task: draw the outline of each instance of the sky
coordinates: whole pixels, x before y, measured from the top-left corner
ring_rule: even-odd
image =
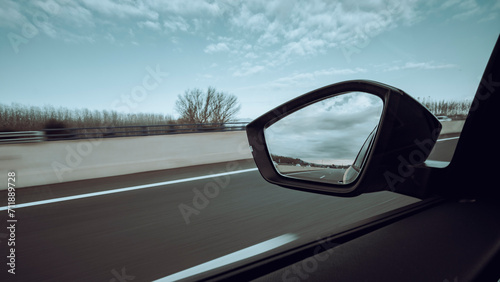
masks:
[[[319,164],[351,165],[369,135],[379,123],[383,108],[383,99],[371,94],[358,92],[349,92],[309,105],[287,116],[268,127],[265,131],[266,143],[271,154],[296,158],[306,161]]]
[[[380,1],[283,1],[136,0],[132,1],[94,0],[73,1],[61,0],[23,1],[0,0],[0,95],[2,104],[17,103],[34,106],[50,105],[63,107],[167,114],[177,116],[174,106],[177,97],[188,89],[214,87],[218,90],[236,95],[241,103],[239,119],[253,119],[290,99],[323,86],[350,79],[371,79],[398,87],[414,97],[430,97],[436,99],[471,99],[500,31],[500,1],[451,0],[441,1]]]

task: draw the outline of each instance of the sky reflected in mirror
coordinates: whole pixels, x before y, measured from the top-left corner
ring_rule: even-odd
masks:
[[[364,142],[368,136],[378,124],[383,108],[383,101],[375,95],[359,92],[351,92],[319,101],[289,115],[268,127],[265,131],[266,140],[271,154],[275,155],[301,159],[303,161],[317,164],[343,166],[352,164]]]

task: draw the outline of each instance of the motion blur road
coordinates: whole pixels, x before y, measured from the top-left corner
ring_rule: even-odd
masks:
[[[16,190],[15,275],[7,273],[7,214],[5,207],[7,200],[7,191],[0,191],[1,206],[0,217],[3,227],[0,231],[0,281],[149,281],[162,278],[285,234],[293,235],[291,241],[261,254],[262,256],[318,239],[352,223],[418,201],[412,198],[388,192],[373,193],[353,198],[337,198],[284,189],[263,181],[252,160],[241,161],[159,171],[26,188]],[[453,146],[441,142],[442,150],[452,150]],[[119,189],[133,187],[127,191]],[[449,139],[450,144],[457,139]]]

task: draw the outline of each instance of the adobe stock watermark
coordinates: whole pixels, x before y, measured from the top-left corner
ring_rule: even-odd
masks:
[[[49,24],[50,16],[54,16],[58,14],[60,10],[60,5],[53,1],[45,1],[40,3],[41,9],[32,14],[31,19],[24,23],[21,28],[20,33],[9,32],[7,35],[7,38],[10,43],[14,53],[18,54],[20,51],[20,47],[22,44],[26,44],[40,33],[39,29],[43,29],[45,25]]]
[[[113,110],[120,111],[129,112],[133,109],[137,108],[140,103],[146,100],[150,93],[158,88],[161,83],[163,82],[164,78],[168,77],[169,73],[161,71],[160,67],[157,63],[155,70],[149,66],[145,68],[147,73],[143,78],[141,84],[134,86],[131,90],[129,94],[122,94],[119,98],[112,102],[111,106]]]
[[[124,282],[131,281],[135,279],[135,276],[130,275],[126,274],[126,269],[124,266],[122,269],[121,267],[121,272],[120,272],[115,269],[111,270],[111,274],[112,274],[114,278],[112,278],[108,281],[111,282]]]
[[[69,144],[65,146],[65,153],[64,162],[54,161],[51,164],[52,169],[60,182],[63,182],[65,174],[73,172],[78,167],[81,165],[85,158],[92,154],[95,148],[101,144],[109,126],[110,125],[105,125],[96,131],[97,137],[83,140]],[[157,89],[168,75],[166,72],[162,72],[159,65],[156,65],[155,70],[149,66],[145,67],[146,73],[140,84],[137,85],[132,88],[129,94],[123,94],[120,98],[113,101],[111,105],[113,111],[126,111],[130,112],[131,109],[137,107],[139,103],[145,101],[151,92]]]
[[[493,78],[491,73],[486,76],[486,78],[482,77],[480,79],[480,85],[486,89],[485,93],[478,93],[474,98],[471,105],[470,112],[473,112],[477,110],[481,102],[486,100],[491,97],[491,96],[500,86],[500,81],[493,81]]]
[[[313,273],[317,270],[321,262],[323,262],[329,259],[333,252],[333,248],[339,245],[339,244],[331,242],[331,239],[324,240],[317,240],[320,244],[313,249],[313,255],[303,260],[292,265],[285,271],[283,273],[281,278],[283,282],[298,282],[309,279]]]
[[[390,21],[391,18],[401,12],[402,6],[401,1],[391,1],[387,5],[385,10],[380,13],[380,17],[375,20],[369,21],[364,24],[362,28],[356,28],[356,37],[362,39],[350,44],[345,44],[340,47],[343,54],[348,63],[351,63],[351,55],[360,53],[362,49],[366,48],[370,43],[373,37],[377,34],[376,31],[384,27],[384,21]]]
[[[415,139],[414,143],[418,148],[411,151],[407,158],[400,155],[396,158],[399,162],[397,169],[397,173],[390,171],[384,171],[384,177],[389,188],[391,192],[396,192],[396,184],[404,182],[415,173],[415,165],[421,164],[425,162],[426,158],[431,152],[436,141],[439,136],[440,130],[434,130],[431,135],[431,137],[423,140]]]
[[[252,150],[264,150],[266,147],[266,143],[268,144],[274,140],[278,140],[284,138],[280,134],[281,132],[286,130],[286,127],[274,127],[271,124],[272,130],[265,129],[265,136],[251,136],[254,138],[254,142]],[[271,112],[277,117],[285,118],[287,113],[287,109],[286,105],[275,109]],[[250,145],[247,143],[243,143],[243,142],[239,144],[238,150],[241,154],[245,154],[247,149],[244,147]],[[285,117],[281,116],[285,115]]]
[[[206,208],[210,205],[210,200],[216,198],[220,194],[223,189],[227,188],[230,183],[231,176],[227,174],[222,173],[215,177],[214,177],[212,181],[205,183],[202,189],[196,187],[192,189],[194,195],[190,204],[182,203],[177,206],[187,226],[191,223],[191,217],[194,215],[198,215]],[[230,162],[226,164],[225,172],[232,172],[237,170],[240,165],[236,162]]]
[[[210,201],[218,196],[223,189],[227,188],[230,182],[231,177],[228,175],[220,174],[211,181],[205,184],[202,189],[197,188],[193,188],[193,197],[191,203],[182,203],[177,206],[187,226],[191,223],[191,217],[199,214],[210,205]],[[252,157],[251,149],[249,147],[248,141],[242,141],[237,144],[236,149],[236,153],[241,156],[251,159]],[[236,171],[239,166],[238,162],[230,162],[226,164],[225,172],[231,172]],[[280,116],[286,112],[286,107],[282,107],[274,111],[275,116]],[[259,139],[254,149],[263,149],[266,141]],[[268,136],[269,141],[280,136],[274,136],[276,132],[272,132],[270,137]]]
[[[64,174],[73,172],[76,168],[80,166],[83,161],[85,157],[89,156],[93,151],[95,147],[100,145],[102,141],[102,136],[92,139],[89,141],[87,140],[79,141],[73,144],[69,144],[65,146],[65,151],[66,151],[64,164],[57,161],[53,161],[51,165],[52,169],[60,182],[63,182],[64,178],[63,177]]]
[[[414,139],[414,144],[419,148],[414,150],[405,158],[399,154],[398,158],[399,164],[397,169],[397,173],[389,171],[384,172],[384,176],[389,188],[392,192],[396,191],[396,185],[403,182],[414,174],[415,170],[415,165],[423,163],[427,159],[424,157],[429,155],[433,148],[433,145],[439,136],[439,132],[436,130],[432,132],[431,138],[423,140]],[[497,90],[500,85],[500,81],[493,81],[492,74],[488,74],[485,79],[483,76],[480,81],[480,85],[487,91],[481,91],[475,96],[469,111],[469,114],[477,110],[480,103],[485,101],[490,98],[493,93]]]

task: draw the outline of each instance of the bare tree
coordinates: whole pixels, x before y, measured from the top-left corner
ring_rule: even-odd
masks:
[[[217,91],[214,87],[208,87],[206,93],[199,89],[187,89],[183,95],[179,95],[175,105],[175,109],[180,115],[180,119],[188,123],[223,123],[234,120],[240,109],[238,99],[235,95]]]

